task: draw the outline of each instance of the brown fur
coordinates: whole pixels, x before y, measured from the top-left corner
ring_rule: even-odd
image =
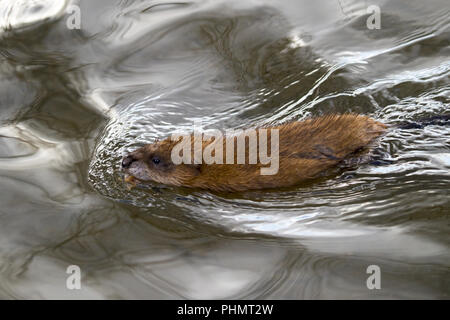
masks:
[[[386,130],[387,126],[366,116],[350,114],[325,116],[298,122],[292,122],[269,128],[279,129],[279,169],[276,175],[260,175],[260,167],[269,167],[260,163],[254,164],[248,164],[248,138],[246,142],[246,164],[185,164],[176,165],[171,162],[171,150],[177,142],[169,139],[149,144],[129,154],[134,160],[133,169],[124,169],[128,174],[145,181],[149,180],[168,185],[206,189],[214,191],[242,191],[254,189],[276,188],[296,185],[303,181],[315,178],[322,172],[332,167],[366,147]],[[213,138],[203,143],[202,149],[212,143],[217,143]],[[151,160],[156,157],[162,161],[156,166]],[[270,151],[270,134],[268,140],[268,148]],[[225,163],[225,145],[224,150],[224,163]],[[221,143],[225,144],[225,139]]]

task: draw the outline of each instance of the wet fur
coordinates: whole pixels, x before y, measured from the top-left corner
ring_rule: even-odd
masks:
[[[292,186],[304,181],[318,177],[321,173],[335,166],[365,148],[385,131],[387,126],[366,116],[350,114],[330,115],[302,121],[292,122],[269,128],[279,129],[279,169],[276,175],[260,175],[260,168],[270,166],[259,164],[248,164],[248,139],[246,139],[246,164],[186,164],[174,165],[171,160],[171,150],[177,142],[168,139],[144,146],[130,154],[136,159],[131,168],[125,170],[128,174],[145,181],[149,180],[168,185],[179,186],[229,192]],[[160,165],[154,165],[151,160],[155,157],[162,159]],[[212,143],[217,143],[213,138],[203,143],[203,148]],[[270,151],[270,135],[268,135],[268,148]],[[225,159],[225,146],[223,146],[224,154]],[[235,144],[235,158],[236,156],[236,142]]]

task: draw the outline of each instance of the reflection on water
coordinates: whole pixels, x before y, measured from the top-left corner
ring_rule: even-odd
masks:
[[[422,129],[396,129],[395,124],[446,113],[450,102],[449,12],[446,1],[423,2],[377,1],[381,9],[381,30],[368,30],[365,0],[329,1],[229,1],[156,2],[152,1],[80,1],[81,30],[69,30],[66,25],[68,1],[4,1],[0,3],[0,217],[0,296],[4,298],[437,298],[449,298],[448,222],[450,209],[450,126],[429,126]],[[118,167],[123,154],[142,144],[181,130],[191,130],[193,120],[202,120],[204,127],[224,129],[292,120],[330,112],[355,112],[370,115],[394,126],[381,140],[375,152],[385,161],[360,166],[315,183],[277,191],[255,191],[237,194],[220,194],[160,186],[127,190]],[[82,268],[82,290],[66,290],[66,267],[75,264]],[[382,272],[382,290],[367,290],[367,266],[379,265]]]

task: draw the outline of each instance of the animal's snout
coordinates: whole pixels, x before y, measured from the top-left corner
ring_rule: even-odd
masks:
[[[134,156],[130,155],[128,155],[124,157],[122,161],[122,168],[129,168],[132,163],[137,160]]]

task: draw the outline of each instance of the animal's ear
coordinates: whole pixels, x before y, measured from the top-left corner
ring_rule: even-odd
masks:
[[[202,165],[200,164],[186,164],[188,165],[184,165],[190,170],[191,173],[195,175],[199,175],[201,172]]]

